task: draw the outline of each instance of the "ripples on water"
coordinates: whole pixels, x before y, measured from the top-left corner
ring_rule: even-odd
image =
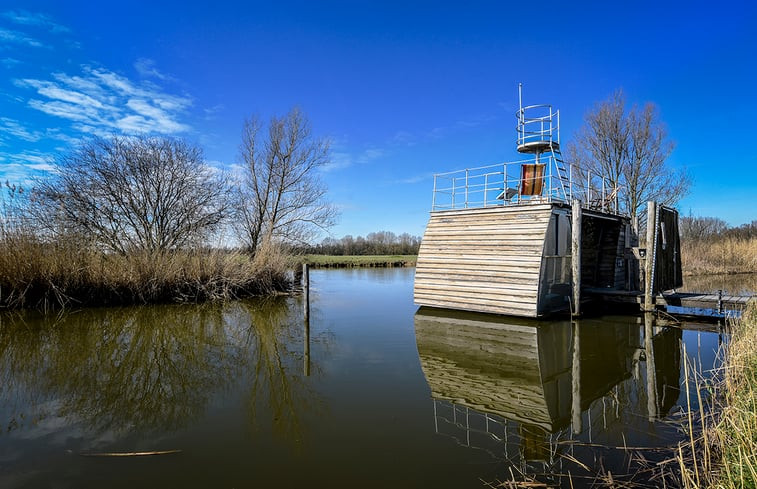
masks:
[[[543,475],[571,470],[577,486],[584,482],[573,457],[590,467],[621,468],[626,462],[620,451],[588,445],[662,447],[680,436],[669,421],[683,401],[681,342],[705,369],[713,365],[719,338],[717,334],[656,327],[637,317],[607,317],[571,322],[540,322],[418,308],[412,304],[413,269],[311,271],[311,327],[305,329],[298,298],[197,306],[160,306],[76,311],[56,317],[25,313],[0,316],[0,487],[456,487],[484,487],[482,482],[509,479],[510,470]],[[181,449],[177,454],[138,458],[92,458],[81,454]],[[551,474],[540,478],[567,484]]]

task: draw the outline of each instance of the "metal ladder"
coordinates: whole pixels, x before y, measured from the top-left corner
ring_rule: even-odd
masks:
[[[561,153],[559,146],[555,147],[551,140],[550,143],[550,150],[554,159],[555,164],[556,176],[560,185],[561,191],[567,202],[570,202],[572,198],[571,174],[566,167],[563,159]]]

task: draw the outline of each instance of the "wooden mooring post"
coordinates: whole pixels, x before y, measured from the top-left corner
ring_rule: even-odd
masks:
[[[309,277],[309,265],[305,263],[302,267],[303,306],[304,331],[303,332],[304,349],[303,362],[303,372],[305,376],[310,376],[310,313],[309,288],[310,284]]]
[[[309,287],[310,283],[309,278],[309,266],[306,262],[302,266],[302,277],[303,299],[303,310],[305,321],[309,320]]]
[[[581,287],[581,242],[582,212],[581,203],[578,199],[574,199],[572,205],[571,256],[572,273],[573,309],[572,314],[576,316],[580,315]]]
[[[580,345],[580,327],[578,321],[572,321],[572,361],[571,384],[571,421],[573,433],[577,434],[581,433],[582,429],[581,394],[580,396],[581,385],[580,378],[581,374]]]
[[[645,312],[644,335],[644,347],[646,362],[646,367],[647,373],[646,377],[647,383],[647,402],[648,418],[651,423],[658,417],[658,398],[654,350],[653,341],[655,320],[652,312]]]
[[[647,223],[646,244],[645,267],[644,302],[644,311],[652,311],[654,308],[654,277],[656,254],[657,204],[653,201],[648,201],[647,206]]]

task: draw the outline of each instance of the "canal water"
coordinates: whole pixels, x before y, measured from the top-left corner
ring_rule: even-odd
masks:
[[[412,302],[413,268],[312,270],[310,325],[304,326],[301,298],[293,297],[215,305],[86,309],[59,315],[13,314],[0,315],[0,487],[161,487],[309,487],[396,487],[477,488],[524,475],[568,487],[588,486],[600,467],[621,478],[633,449],[663,447],[682,436],[674,423],[686,398],[683,382],[684,355],[706,371],[715,364],[720,334],[659,327],[642,317],[622,316],[543,322],[417,308]],[[111,456],[129,452],[168,452],[149,456]],[[666,457],[667,453],[651,450],[644,457]]]

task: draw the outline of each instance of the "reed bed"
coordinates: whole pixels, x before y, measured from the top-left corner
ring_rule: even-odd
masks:
[[[681,243],[681,249],[683,272],[686,275],[711,274],[757,273],[757,238],[745,239],[740,239],[733,237],[714,237],[709,239],[693,240],[686,240]]]
[[[728,489],[757,487],[757,304],[753,301],[740,319],[731,323],[731,338],[724,348],[724,360],[721,377],[717,385],[700,384],[698,392],[709,387],[715,394],[713,398],[714,405],[711,413],[700,415],[701,425],[697,427],[690,423],[690,440],[686,447],[679,447],[678,462],[681,468],[683,487],[693,489],[714,487]]]
[[[564,473],[522,473],[511,468],[508,480],[491,482],[482,481],[486,486],[496,488],[599,487],[654,488],[658,487],[692,489],[716,488],[721,489],[757,489],[757,302],[752,301],[741,318],[729,321],[726,341],[719,351],[719,366],[713,371],[704,371],[682,343],[683,378],[681,386],[685,399],[681,410],[672,414],[665,422],[681,432],[681,441],[673,445],[656,447],[611,446],[587,444],[596,450],[588,460],[579,460],[564,453],[559,454],[572,463],[575,470]],[[627,461],[626,471],[616,473],[597,465],[604,452],[623,452]],[[581,444],[567,439],[564,443]]]
[[[113,305],[226,300],[288,291],[292,285],[289,258],[276,247],[270,246],[259,251],[254,258],[241,252],[207,249],[155,252],[136,252],[125,256],[101,251],[76,241],[49,243],[20,233],[6,234],[0,240],[0,309],[34,308],[42,310],[75,306]]]
[[[741,318],[730,321],[728,325],[728,341],[724,343],[719,351],[721,366],[713,372],[704,372],[686,353],[685,344],[683,355],[684,386],[687,402],[678,420],[685,439],[672,448],[669,456],[664,461],[656,463],[656,475],[651,479],[661,486],[694,489],[712,488],[725,489],[753,489],[757,487],[757,303],[752,301]]]

